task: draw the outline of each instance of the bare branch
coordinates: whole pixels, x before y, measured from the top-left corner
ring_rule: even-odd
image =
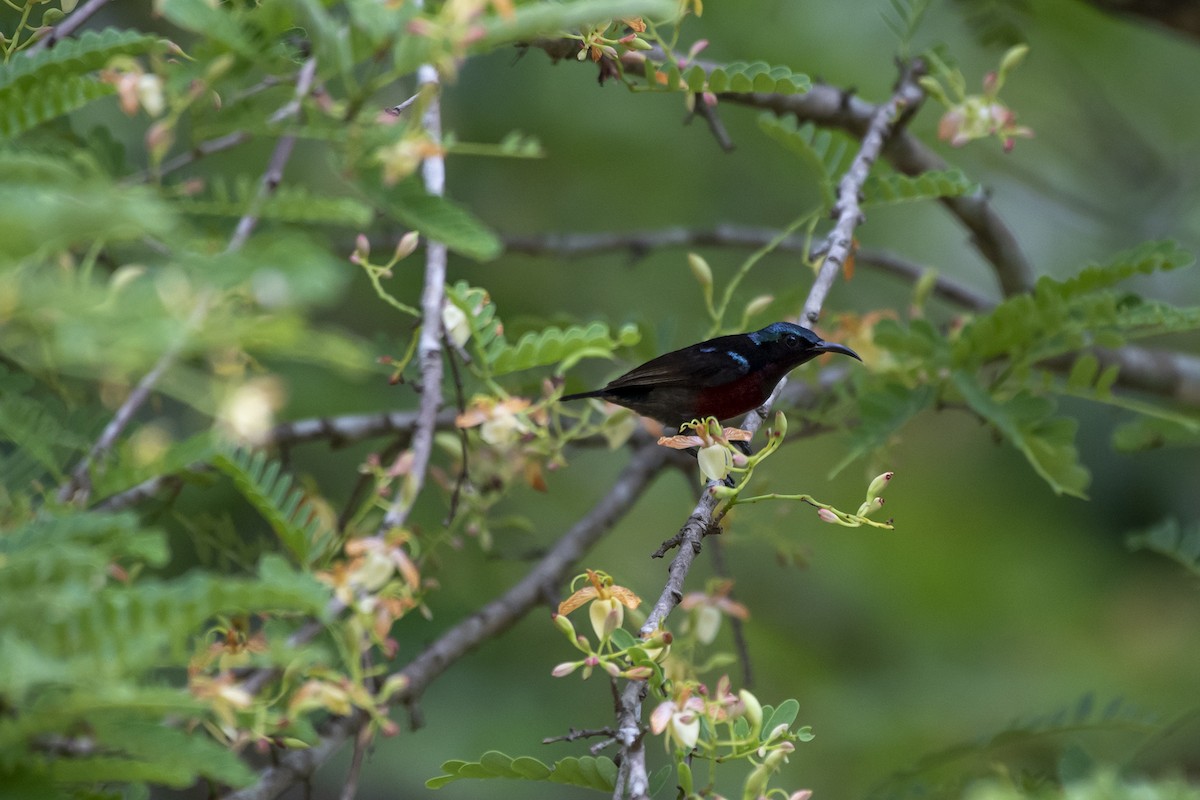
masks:
[[[90,0],[77,8],[40,40],[31,45],[25,52],[30,55],[55,46],[58,41],[69,37],[85,24],[87,20],[109,2],[109,0]]]
[[[348,717],[336,718],[323,730],[317,742],[311,748],[291,750],[277,764],[262,771],[257,782],[250,787],[225,795],[223,800],[270,800],[279,796],[297,783],[311,778],[318,768],[335,753],[346,740],[355,735],[370,720],[364,712],[358,712]]]
[[[862,139],[862,144],[851,165],[839,183],[837,203],[838,216],[833,229],[824,241],[825,259],[804,305],[801,322],[812,324],[819,319],[821,309],[834,280],[852,249],[854,229],[861,220],[858,198],[871,166],[879,154],[900,112],[920,102],[921,92],[916,83],[916,69],[907,69],[889,101],[877,108]],[[652,636],[682,599],[684,583],[706,533],[719,531],[713,517],[719,501],[711,493],[717,482],[709,482],[693,511],[675,538],[679,547],[668,568],[668,579],[659,597],[649,612],[640,632],[645,637]],[[641,737],[633,735],[634,729],[640,733],[640,703],[632,701],[632,693],[643,688],[632,680],[622,693],[622,706],[618,711],[618,731],[622,746],[622,763],[614,798],[641,797],[646,793],[647,781]],[[772,404],[784,386],[784,380],[761,408],[748,414],[741,427],[756,430],[766,417]],[[635,705],[637,714],[632,727],[621,724],[621,715],[631,713]]]
[[[1025,291],[1033,286],[1034,272],[1013,234],[992,206],[985,191],[974,195],[946,198],[940,201],[971,231],[973,244],[992,265],[1004,294],[1009,295]],[[859,138],[867,134],[879,108],[835,87],[817,83],[806,93],[785,95],[770,93],[721,93],[717,98],[733,103],[769,110],[779,115],[793,115],[799,120],[842,129]],[[910,175],[947,168],[946,162],[908,132],[900,132],[890,140],[882,155],[900,172]],[[543,50],[554,60],[565,59],[579,50],[577,40],[539,39],[528,44]],[[663,59],[661,50],[623,54],[621,65],[626,74],[644,75],[646,59]],[[702,60],[690,60],[708,73],[718,65]]]
[[[621,758],[613,795],[614,800],[626,798],[633,800],[642,800],[649,797],[649,782],[646,764],[644,740],[645,730],[641,724],[643,702],[647,687],[645,681],[628,681],[618,694],[616,714],[617,729],[616,738],[621,744]]]
[[[422,323],[418,345],[418,357],[421,375],[421,397],[412,446],[413,461],[381,523],[380,532],[403,525],[423,485],[431,456],[436,419],[442,403],[443,356],[442,351],[442,312],[445,299],[445,280],[448,252],[445,244],[437,241],[427,241],[425,280],[422,296]],[[438,71],[428,63],[418,69],[419,92],[431,92],[431,98],[422,118],[423,127],[432,141],[441,142],[441,125]],[[427,157],[421,165],[426,191],[433,196],[444,195],[445,175],[444,157],[440,154]]]
[[[362,768],[365,758],[366,751],[372,740],[373,736],[371,726],[363,725],[359,729],[355,737],[354,749],[351,762],[340,796],[340,800],[354,800],[357,793]]]
[[[652,443],[639,448],[603,498],[552,546],[533,569],[512,588],[448,631],[399,672],[408,682],[400,700],[411,702],[420,696],[432,680],[443,672],[448,666],[483,642],[502,633],[514,624],[561,584],[581,557],[626,513],[668,462],[668,450]]]
[[[258,192],[247,211],[240,219],[226,249],[227,254],[241,249],[257,225],[259,213],[263,204],[269,196],[275,192],[282,180],[283,171],[290,157],[295,144],[296,137],[290,134],[280,137],[267,168],[259,182]],[[305,61],[298,74],[295,93],[292,99],[271,118],[274,123],[299,113],[302,101],[309,94],[316,72],[317,62],[315,57]]]
[[[653,250],[668,247],[708,246],[759,249],[773,241],[780,232],[767,228],[756,228],[724,224],[710,229],[668,228],[649,231],[549,234],[542,236],[509,236],[505,239],[506,251],[536,256],[559,257],[577,257],[617,251],[628,251],[632,257],[640,257]],[[914,282],[925,274],[927,268],[884,250],[860,247],[855,256],[855,263],[872,267]],[[994,303],[990,298],[945,276],[937,275],[932,293],[945,301],[973,310],[989,309]],[[790,236],[779,243],[776,249],[780,252],[808,255],[804,236]]]

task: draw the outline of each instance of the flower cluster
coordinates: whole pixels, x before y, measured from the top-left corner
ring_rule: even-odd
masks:
[[[577,576],[575,582],[585,579],[588,583],[562,602],[552,620],[573,646],[583,654],[582,659],[560,663],[551,672],[556,677],[564,677],[582,668],[582,678],[587,679],[598,666],[611,676],[637,680],[647,680],[655,674],[656,663],[664,658],[671,642],[671,634],[663,632],[646,640],[638,640],[622,628],[625,609],[636,609],[642,600],[628,588],[618,585],[605,573],[588,569],[584,575]],[[589,617],[597,642],[595,646],[587,636],[578,634],[567,615],[585,604],[589,605]]]
[[[1019,45],[1010,49],[1003,57],[998,70],[988,73],[983,80],[983,92],[979,94],[967,94],[965,80],[961,72],[933,58],[936,76],[925,76],[919,82],[929,95],[947,108],[939,124],[938,137],[958,148],[974,140],[994,136],[1002,140],[1005,152],[1013,150],[1016,137],[1032,138],[1033,129],[1016,124],[1016,113],[999,100],[998,95],[1005,82],[1008,72],[1019,64],[1028,52],[1028,45]],[[942,79],[946,82],[950,92],[942,85]]]
[[[674,753],[681,787],[686,797],[694,796],[690,763],[699,757],[718,763],[741,759],[749,761],[754,766],[745,782],[742,796],[748,798],[767,797],[769,780],[787,761],[797,741],[809,741],[813,736],[808,728],[791,731],[798,707],[795,701],[787,701],[777,709],[763,706],[754,694],[745,689],[733,692],[728,676],[722,676],[713,690],[701,683],[680,681],[672,695],[658,704],[650,716],[650,731],[656,735],[663,735],[667,750]],[[811,793],[804,790],[788,795],[793,800],[805,800]]]

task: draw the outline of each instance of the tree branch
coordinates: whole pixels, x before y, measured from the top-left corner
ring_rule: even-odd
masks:
[[[51,29],[47,35],[27,48],[25,52],[29,55],[54,47],[59,41],[68,37],[85,24],[87,20],[109,2],[109,0],[90,0],[77,8],[59,24]]]
[[[561,585],[580,558],[625,514],[669,461],[670,451],[651,442],[640,447],[604,497],[551,547],[539,562],[518,584],[448,631],[399,672],[408,682],[400,697],[402,701],[411,702],[419,698],[432,680],[443,672],[448,666],[483,642],[504,632]]]
[[[581,557],[604,536],[620,518],[624,516],[670,460],[671,452],[654,444],[646,444],[637,450],[608,491],[585,516],[560,537],[534,568],[509,590],[445,632],[399,672],[407,682],[395,701],[414,704],[433,681],[458,660],[484,642],[505,632],[561,585]],[[333,721],[316,745],[310,749],[290,751],[278,764],[263,771],[254,785],[229,795],[223,800],[272,800],[296,783],[308,778],[345,742],[370,721],[364,713]]]
[[[1012,232],[991,205],[986,192],[980,191],[974,195],[941,199],[942,204],[948,208],[971,233],[973,244],[992,265],[1005,296],[1025,291],[1033,286],[1034,271]],[[842,90],[818,83],[804,94],[742,93],[725,92],[718,95],[719,100],[771,111],[779,115],[793,115],[799,120],[841,129],[861,139],[869,130],[879,108]],[[947,168],[945,161],[908,132],[901,132],[890,139],[883,155],[898,171],[910,175]],[[578,41],[558,39],[538,39],[528,44],[544,51],[553,59],[566,59],[578,52]],[[627,53],[621,57],[621,67],[628,74],[644,75],[647,58],[662,61],[664,57],[660,49],[645,52]],[[688,61],[710,73],[718,65],[702,60]]]
[[[504,239],[507,252],[543,257],[578,257],[627,250],[632,258],[640,258],[652,250],[668,247],[710,246],[760,249],[776,238],[779,232],[771,229],[722,224],[709,229],[693,229],[681,227],[642,231],[551,234],[536,236],[508,236]],[[872,267],[914,282],[927,271],[926,267],[881,249],[859,248],[855,255],[855,263]],[[989,309],[995,303],[983,294],[942,275],[938,275],[932,293],[948,302],[972,310]],[[804,236],[790,236],[779,243],[776,249],[780,252],[809,255]]]
[[[427,241],[425,280],[422,296],[422,322],[418,345],[418,354],[421,376],[421,396],[412,445],[413,460],[409,471],[402,481],[381,523],[380,533],[403,525],[423,486],[431,455],[438,413],[442,403],[443,356],[442,351],[442,313],[445,300],[445,280],[448,252],[445,244],[437,241]],[[438,69],[425,63],[418,68],[419,93],[430,92],[430,98],[421,120],[429,139],[436,143],[442,142]],[[422,164],[422,172],[427,193],[433,196],[444,195],[445,163],[441,153],[427,157]]]
[[[839,182],[837,202],[837,221],[825,241],[825,258],[806,300],[800,319],[802,323],[815,324],[833,282],[853,247],[853,230],[862,221],[858,198],[871,166],[879,155],[896,119],[900,112],[919,103],[923,95],[915,80],[921,65],[917,64],[905,71],[889,101],[876,108],[854,160]],[[714,514],[719,502],[710,491],[717,483],[710,481],[693,511],[675,538],[680,546],[668,569],[668,579],[640,631],[643,637],[652,636],[682,599],[684,583],[696,556],[700,551],[702,537],[715,529]],[[621,736],[623,765],[614,797],[642,797],[648,782],[640,738],[635,740],[627,735]],[[769,413],[770,407],[786,382],[785,379],[762,407],[747,415],[741,427],[756,430]],[[632,703],[624,700],[619,715],[627,713]],[[636,727],[640,732],[640,702]],[[628,685],[621,698],[633,691]]]

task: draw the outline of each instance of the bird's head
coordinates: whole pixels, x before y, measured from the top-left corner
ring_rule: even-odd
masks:
[[[824,353],[838,353],[862,360],[852,349],[843,345],[824,341],[814,332],[804,327],[788,322],[776,322],[758,331],[748,334],[749,338],[754,342],[765,361],[786,364],[791,368],[802,364]]]

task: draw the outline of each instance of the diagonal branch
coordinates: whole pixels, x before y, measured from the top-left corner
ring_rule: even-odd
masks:
[[[431,683],[459,659],[483,643],[503,633],[555,592],[585,553],[599,541],[633,506],[669,462],[671,453],[655,444],[647,444],[638,449],[604,496],[580,520],[561,536],[537,564],[512,588],[445,632],[398,673],[406,679],[406,685],[396,700],[414,705]],[[364,713],[334,720],[313,748],[288,752],[277,764],[262,771],[254,785],[225,796],[224,800],[272,800],[297,783],[307,779],[347,741],[370,722]]]
[[[811,288],[800,318],[801,323],[814,324],[819,318],[821,309],[837,275],[853,249],[853,231],[862,219],[858,198],[873,163],[878,158],[894,122],[901,112],[920,103],[924,95],[915,81],[922,66],[919,62],[906,70],[891,98],[875,110],[856,156],[838,185],[837,218],[824,243],[825,259]],[[700,551],[702,538],[716,527],[714,515],[719,502],[711,491],[717,482],[710,482],[693,511],[673,541],[678,542],[678,551],[669,566],[667,582],[641,629],[642,636],[652,636],[682,599],[684,583],[696,556]],[[645,795],[648,782],[640,724],[620,728],[621,760],[630,765],[622,768],[614,798],[639,798]],[[631,688],[626,686],[618,712],[618,721],[626,720],[636,711],[635,724],[640,720],[640,700],[635,700]],[[784,381],[764,406],[747,415],[741,427],[756,430],[765,419]]]
[[[72,35],[81,27],[97,12],[110,1],[108,0],[89,0],[85,4],[77,8],[59,24],[51,29],[48,34],[28,48],[25,52],[30,55],[55,46],[57,42]]]

